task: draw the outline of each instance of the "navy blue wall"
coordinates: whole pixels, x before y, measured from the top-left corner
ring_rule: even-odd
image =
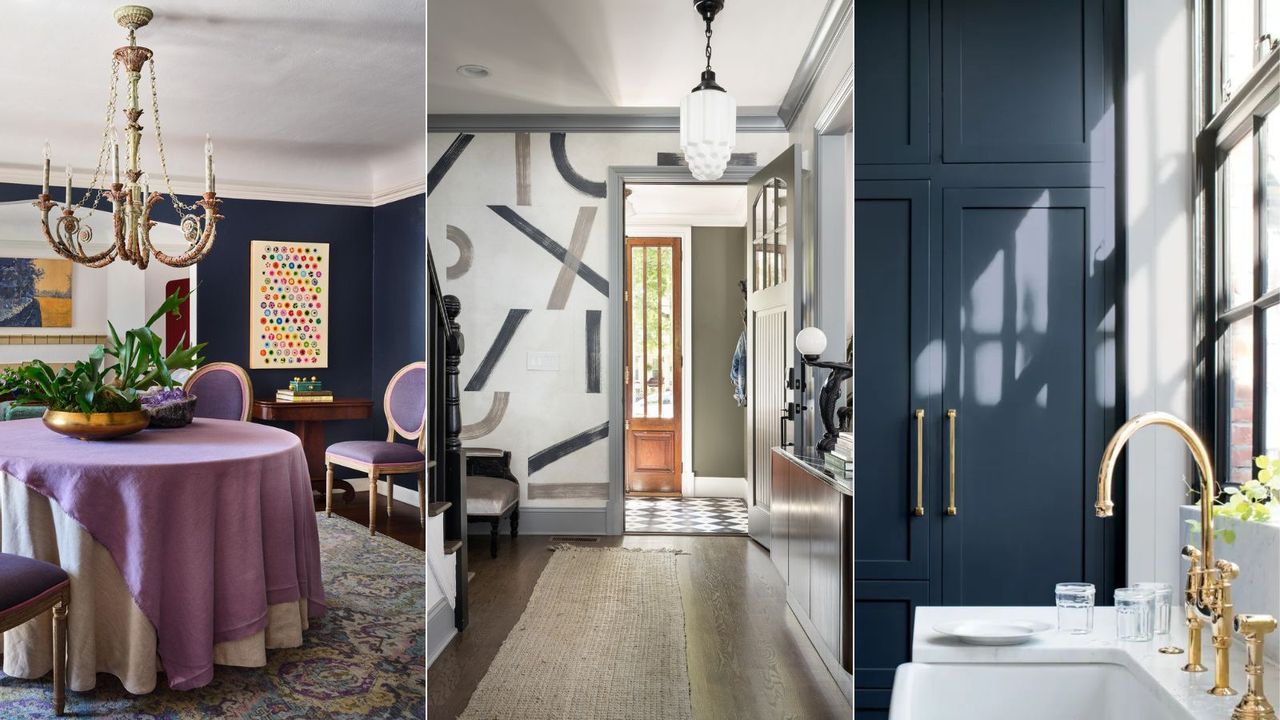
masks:
[[[225,199],[221,211],[226,219],[219,224],[215,246],[198,267],[197,339],[208,344],[204,352],[210,361],[230,361],[248,369],[248,323],[249,243],[254,240],[271,240],[330,243],[330,309],[329,367],[314,373],[337,395],[381,399],[381,386],[374,388],[373,347],[374,208],[236,199]],[[373,420],[332,422],[327,431],[328,441],[381,438],[386,424]],[[251,370],[250,375],[257,397],[271,397],[297,373],[290,370]],[[0,183],[0,201],[33,200],[40,190],[35,186]],[[176,223],[177,217],[166,202],[158,206],[157,220]],[[397,245],[385,244],[384,264],[394,267]],[[422,300],[418,299],[418,338],[422,338]],[[37,211],[32,207],[32,234],[38,233]],[[421,299],[423,281],[420,272],[417,292]],[[419,246],[425,242],[419,218]],[[196,198],[182,197],[183,202],[193,202]]]
[[[425,287],[426,270],[425,193],[373,208],[372,369],[372,388],[375,405],[374,433],[386,433],[386,422],[381,403],[381,397],[391,376],[402,366],[425,359]],[[397,483],[416,488],[416,480],[411,477],[396,478]]]

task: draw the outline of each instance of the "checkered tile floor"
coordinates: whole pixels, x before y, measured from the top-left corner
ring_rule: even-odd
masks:
[[[694,497],[674,498],[628,497],[626,501],[625,530],[626,534],[701,534],[746,535],[748,517],[745,502],[739,498],[702,498]]]

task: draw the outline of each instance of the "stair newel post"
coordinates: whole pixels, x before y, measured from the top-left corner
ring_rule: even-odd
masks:
[[[460,404],[459,365],[465,346],[465,340],[456,319],[461,310],[461,303],[455,295],[444,295],[443,302],[449,329],[445,343],[445,415],[444,419],[445,441],[444,473],[445,483],[445,499],[453,505],[446,511],[445,533],[446,539],[463,541],[456,553],[456,588],[455,627],[460,631],[468,625],[468,575],[466,485],[465,461],[460,438],[462,423]]]

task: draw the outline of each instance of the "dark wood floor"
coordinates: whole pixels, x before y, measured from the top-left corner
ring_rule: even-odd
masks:
[[[420,524],[417,506],[397,501],[393,502],[391,518],[386,515],[385,492],[379,496],[376,526],[376,531],[420,550],[425,550],[425,530]],[[367,526],[368,520],[368,492],[357,492],[355,501],[349,503],[343,502],[341,492],[335,494],[332,506],[333,513]],[[317,496],[317,510],[322,511],[324,507],[323,499]]]
[[[703,720],[726,718],[741,719],[845,720],[852,716],[851,708],[785,605],[785,588],[766,551],[744,537],[628,536],[604,538],[587,546],[670,547],[687,551],[678,561],[686,620],[689,671],[694,717]],[[520,536],[515,542],[503,535],[497,560],[488,556],[488,536],[472,536],[469,546],[470,569],[476,573],[470,585],[470,626],[451,642],[428,671],[428,716],[434,720],[450,720],[460,714],[529,600],[534,586],[551,555],[546,537]]]

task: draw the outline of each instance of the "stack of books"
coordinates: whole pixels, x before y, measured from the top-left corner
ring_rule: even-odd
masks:
[[[295,377],[290,383],[288,389],[277,390],[276,397],[277,402],[332,402],[333,398],[332,392],[323,389],[322,384],[314,376],[309,379]]]
[[[824,454],[825,464],[838,476],[851,478],[853,474],[853,445],[852,434],[847,432],[841,432],[838,437],[834,448]]]

